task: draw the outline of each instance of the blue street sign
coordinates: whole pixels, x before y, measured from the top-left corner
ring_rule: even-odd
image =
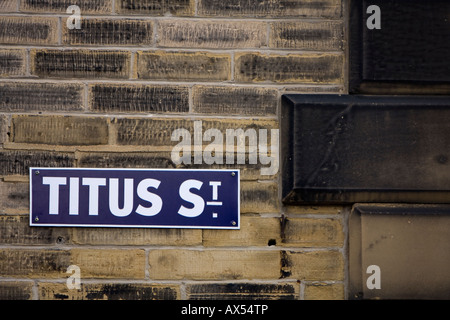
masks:
[[[105,227],[182,228],[240,229],[240,170],[195,170],[173,169],[108,169],[74,168],[30,168],[30,226]]]

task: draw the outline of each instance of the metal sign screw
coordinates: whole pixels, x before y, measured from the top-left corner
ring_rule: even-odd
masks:
[[[234,176],[235,176],[235,172],[232,172],[231,175]]]
[[[39,219],[38,217],[34,217],[36,218],[34,219],[36,222],[40,220]]]
[[[231,223],[233,226],[237,224],[236,223],[233,219],[233,221],[231,221]]]
[[[35,175],[39,175],[41,173],[39,171],[35,171]]]

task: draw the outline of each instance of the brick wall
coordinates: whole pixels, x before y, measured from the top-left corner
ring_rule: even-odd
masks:
[[[194,120],[202,120],[203,126],[223,130],[227,128],[255,128],[279,129],[279,113],[282,93],[342,93],[346,92],[345,71],[344,7],[340,0],[159,0],[2,0],[0,7],[0,299],[199,299],[224,297],[278,299],[346,299],[346,207],[286,207],[281,204],[279,190],[281,171],[269,176],[260,174],[260,164],[238,164],[241,171],[241,230],[72,228],[28,227],[28,167],[33,166],[56,167],[130,167],[177,168],[170,156],[175,143],[169,137],[176,128],[192,128]],[[81,271],[81,290],[69,289],[66,284],[69,265],[78,265]],[[81,10],[81,29],[69,29],[66,22],[70,15],[65,12],[70,5],[78,5]],[[187,166],[194,168],[229,168],[230,165],[209,165],[204,163]]]

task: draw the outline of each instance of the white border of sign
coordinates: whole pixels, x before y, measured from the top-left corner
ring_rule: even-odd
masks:
[[[153,228],[176,229],[212,229],[235,230],[239,230],[240,228],[240,173],[240,169],[165,169],[141,168],[84,168],[78,167],[74,168],[68,167],[60,167],[56,168],[52,167],[29,167],[29,191],[30,195],[29,202],[30,200],[29,209],[29,226],[40,227],[82,227],[115,228],[142,228],[149,229]],[[114,170],[127,171],[168,171],[181,172],[179,171],[188,172],[204,171],[217,172],[237,172],[238,196],[237,203],[238,207],[237,218],[238,220],[235,227],[234,225],[228,227],[224,226],[186,226],[182,225],[178,226],[154,225],[111,225],[103,224],[99,225],[95,224],[83,224],[79,225],[75,224],[33,224],[32,209],[32,170],[75,170],[110,171]]]

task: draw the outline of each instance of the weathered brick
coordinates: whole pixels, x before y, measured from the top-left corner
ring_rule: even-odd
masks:
[[[310,251],[306,252],[282,252],[282,269],[284,276],[302,280],[316,280],[320,281],[327,280],[344,280],[344,261],[342,253],[338,251]]]
[[[325,206],[322,205],[318,206],[285,206],[285,212],[290,215],[292,216],[296,214],[314,214],[337,215],[341,214],[347,209],[343,206]]]
[[[27,12],[51,12],[62,13],[66,14],[67,8],[72,5],[76,5],[80,7],[81,14],[104,13],[112,13],[112,0],[20,0],[20,11]]]
[[[26,69],[26,50],[22,49],[0,49],[0,77],[11,76],[21,76],[25,75]]]
[[[316,283],[306,284],[304,291],[304,300],[341,300],[345,299],[345,289],[343,283],[320,283],[322,282]]]
[[[40,77],[59,78],[112,78],[125,79],[129,78],[131,56],[131,52],[112,50],[85,50],[83,49],[77,50],[37,49],[30,50],[31,66],[31,73]]]
[[[280,218],[263,218],[259,216],[241,216],[240,226],[240,230],[203,230],[203,246],[236,246],[238,247],[245,243],[246,246],[270,246],[280,244],[281,241]]]
[[[310,50],[320,50],[324,51],[335,50],[343,50],[343,25],[341,21],[320,21],[308,22],[304,21],[296,22],[287,22],[274,22],[271,26],[271,33],[270,46],[276,48],[288,48]]]
[[[193,250],[163,249],[161,250],[151,250],[149,254],[149,263],[150,267],[149,274],[151,279],[157,279],[178,280],[182,279],[199,280],[216,280],[239,279],[277,279],[280,275],[280,252],[276,251],[231,250]]]
[[[0,244],[25,245],[37,245],[60,244],[64,244],[70,242],[70,234],[68,228],[49,228],[51,227],[34,228],[29,226],[29,216],[0,216]]]
[[[116,46],[129,45],[148,45],[152,43],[153,39],[153,22],[148,20],[116,19],[97,19],[85,18],[81,20],[80,29],[71,29],[67,28],[66,18],[62,23],[63,27],[63,33],[62,38],[64,44],[77,45],[112,45]]]
[[[95,84],[90,86],[89,91],[89,101],[91,110],[105,112],[189,112],[189,90],[187,86],[153,85],[144,85],[106,84]]]
[[[227,115],[232,114],[250,116],[263,115],[272,116],[276,115],[278,99],[278,92],[276,89],[266,88],[244,87],[212,86],[195,86],[193,90],[193,108],[194,112],[210,114],[222,114]]]
[[[34,285],[34,283],[30,281],[0,281],[0,300],[31,300],[33,297],[32,289]]]
[[[217,54],[202,52],[170,52],[158,51],[154,52],[144,51],[139,51],[136,57],[137,61],[136,76],[139,79],[166,80],[202,80],[219,81],[231,79],[231,62],[230,55],[226,54]]]
[[[344,62],[343,55],[337,54],[313,54],[265,55],[258,53],[244,53],[236,55],[235,70],[235,80],[239,82],[260,82],[269,81],[279,83],[343,83],[343,64]]]
[[[58,19],[56,18],[30,17],[20,16],[0,16],[0,43],[5,44],[41,44],[50,45],[58,43]]]
[[[11,117],[9,114],[0,114],[0,145],[8,141],[8,138],[9,128]]]
[[[275,179],[278,172],[272,175],[262,174],[262,169],[271,166],[269,165],[262,165],[259,161],[255,164],[250,164],[249,161],[248,154],[246,155],[244,164],[238,164],[237,158],[237,154],[235,154],[234,161],[235,162],[227,164],[225,159],[223,160],[223,164],[215,164],[217,163],[210,164],[203,162],[200,164],[195,164],[194,154],[192,155],[190,164],[182,163],[179,166],[183,168],[190,169],[240,169],[240,176],[241,180],[266,180]]]
[[[83,110],[83,85],[79,84],[61,83],[48,83],[26,82],[9,82],[7,83],[0,83],[0,110],[9,111],[74,111]]]
[[[174,285],[153,284],[139,283],[109,283],[105,284],[95,283],[81,283],[81,288],[78,290],[70,290],[65,283],[51,283],[39,283],[39,299],[42,300],[173,300],[180,299],[180,291],[178,286]]]
[[[73,230],[73,243],[83,245],[166,245],[177,246],[200,245],[202,242],[202,233],[200,229],[157,229],[131,228],[127,229],[123,228],[116,229],[110,228],[77,228]]]
[[[115,168],[121,167],[132,168],[175,168],[176,166],[172,161],[169,154],[155,153],[115,153],[109,152],[111,153],[80,153],[77,160],[78,166],[83,167]]]
[[[77,249],[67,250],[45,249],[9,249],[0,249],[0,268],[3,276],[35,278],[56,278],[67,277],[67,268],[71,265],[79,265],[82,278],[114,278],[143,279],[145,275],[145,255],[144,250],[134,249],[123,250],[111,249]]]
[[[345,237],[341,221],[336,219],[319,219],[297,218],[288,218],[283,221],[283,244],[289,246],[314,247],[320,247],[337,246],[342,247]]]
[[[42,116],[29,115],[25,116],[13,116],[12,121],[12,141],[18,143],[52,144],[59,145],[96,145],[108,143],[108,123],[106,118],[94,117],[51,116]]]
[[[241,196],[240,200],[241,208],[241,212],[260,213],[275,213],[279,211],[278,190],[278,184],[274,182],[262,182],[248,181],[244,181],[240,184],[241,188]]]
[[[67,271],[67,267],[71,265],[70,252],[66,250],[46,249],[42,249],[38,250],[34,249],[25,249],[9,248],[7,249],[0,249],[0,270],[2,270],[2,276],[9,277],[24,278],[39,278],[43,277],[48,278],[58,278]]]
[[[0,209],[0,213],[11,213],[16,212],[27,213],[29,209],[29,183],[18,183],[6,182],[0,181],[0,201],[1,205]],[[0,239],[3,237],[0,235]]]
[[[176,16],[186,16],[193,15],[195,11],[195,0],[156,0],[116,0],[116,12],[119,13],[131,14],[158,15],[166,15],[168,14]]]
[[[29,167],[74,167],[74,158],[73,154],[44,151],[31,151],[9,150],[2,150],[0,153],[0,175],[29,175]]]
[[[188,284],[186,287],[186,292],[189,300],[297,300],[299,296],[299,286],[291,283],[229,283],[225,284],[221,283],[209,283],[205,284]]]
[[[117,135],[116,137],[118,145],[150,145],[157,146],[176,145],[171,140],[172,131],[176,129],[185,127],[189,128],[193,126],[191,122],[184,119],[163,119],[161,118],[147,119],[117,118],[112,121],[112,123],[116,128]]]
[[[18,1],[16,0],[4,0],[0,2],[0,12],[16,12],[17,10],[18,5]]]
[[[80,269],[81,277],[86,278],[115,278],[138,279],[143,279],[145,276],[145,254],[144,250],[136,249],[71,249],[71,264],[77,265]]]
[[[330,18],[341,16],[341,0],[272,0],[268,1],[262,0],[251,1],[245,0],[229,0],[225,1],[219,0],[200,0],[199,7],[199,15],[206,16],[230,16],[234,17],[238,16],[253,17],[326,17]]]
[[[176,141],[171,141],[172,132],[177,129],[185,129],[189,131],[192,137],[192,144],[194,133],[194,121],[180,118],[142,118],[138,119],[128,118],[118,118],[111,122],[115,127],[117,134],[117,144],[122,145],[141,145],[164,146],[172,147],[179,143]],[[218,129],[224,137],[223,141],[225,145],[225,141],[226,129],[241,129],[245,131],[250,127],[256,130],[263,129],[269,130],[278,127],[276,120],[260,120],[222,119],[218,120],[202,119],[202,133],[211,128]],[[205,142],[204,145],[210,144]]]
[[[162,20],[159,23],[157,44],[162,47],[206,48],[222,49],[235,48],[258,48],[266,46],[267,28],[265,23],[261,22],[224,21],[182,20]]]
[[[318,94],[322,93],[327,94],[344,94],[345,92],[344,83],[340,84],[330,85],[324,84],[326,85],[317,85],[313,84],[309,85],[302,85],[290,87],[285,88],[283,92],[285,94]]]
[[[4,214],[13,213],[29,213],[29,185],[26,183],[20,183],[6,182],[0,181],[0,201],[1,205],[0,209],[0,213]],[[0,237],[1,240],[1,234]]]

